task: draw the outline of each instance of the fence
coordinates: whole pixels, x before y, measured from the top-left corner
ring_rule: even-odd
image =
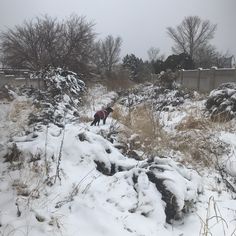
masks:
[[[36,79],[31,79],[30,76],[32,72],[30,70],[18,69],[7,69],[3,68],[5,69],[0,69],[0,88],[5,85],[7,85],[15,87],[25,86],[26,87],[31,87],[35,88],[42,89],[44,88],[44,84],[42,80]]]
[[[209,69],[185,70],[178,71],[177,82],[179,83],[184,87],[191,89],[197,90],[201,92],[208,92],[218,87],[220,84],[230,82],[236,82],[236,68],[219,69],[215,68]],[[38,79],[30,79],[30,75],[32,72],[28,70],[4,69],[0,69],[0,89],[4,85],[10,85],[14,87],[24,86],[36,88],[40,89],[44,89],[45,85],[43,81]]]
[[[236,82],[236,70],[235,68],[219,69],[212,67],[214,68],[208,69],[187,70],[182,70],[178,72],[177,82],[181,84],[184,87],[191,89],[197,90],[201,92],[208,92],[218,87],[220,84],[230,82]]]

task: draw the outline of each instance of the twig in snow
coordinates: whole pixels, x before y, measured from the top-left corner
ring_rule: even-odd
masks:
[[[94,168],[86,174],[79,182],[79,183],[75,185],[76,184],[74,184],[71,192],[64,200],[57,202],[55,208],[59,208],[66,204],[67,203],[71,202],[73,201],[75,196],[78,194],[79,190],[79,188],[81,184],[90,174],[91,173],[96,169]],[[94,179],[89,183],[90,186],[91,184],[94,180]]]
[[[62,151],[64,142],[65,132],[65,127],[64,125],[63,132],[60,148],[58,158],[56,172],[54,182],[55,185],[57,178],[61,181],[60,172],[60,166],[62,155]]]
[[[48,180],[49,178],[49,166],[47,158],[47,151],[48,137],[48,126],[47,124],[46,130],[45,145],[45,170],[47,178]]]

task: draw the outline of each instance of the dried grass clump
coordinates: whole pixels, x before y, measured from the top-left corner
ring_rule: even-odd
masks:
[[[125,89],[133,88],[136,84],[134,81],[130,80],[130,77],[128,72],[123,70],[119,70],[111,74],[104,74],[101,79],[101,83],[106,87],[108,91],[120,91]]]
[[[224,112],[213,114],[215,113],[211,114],[211,116],[210,117],[212,122],[215,122],[224,123],[228,122],[234,118],[230,111],[222,111]]]
[[[108,91],[118,91],[129,88],[133,88],[135,85],[136,84],[132,81],[128,79],[107,79],[104,84],[107,88]]]
[[[128,111],[122,110],[122,108],[118,106],[115,106],[112,115],[113,118],[117,120],[124,125],[133,130],[137,133],[143,136],[148,137],[155,137],[159,132],[162,128],[159,122],[159,120],[155,115],[151,108],[148,106],[143,105],[141,106],[137,106],[133,109],[129,109]]]
[[[204,130],[191,130],[193,131],[180,132],[172,137],[171,146],[173,150],[181,152],[185,157],[183,161],[185,163],[195,164],[199,164],[200,166],[215,167],[217,159],[216,158],[228,152],[228,146],[220,141],[220,140],[215,138],[215,137]]]
[[[113,110],[112,114],[111,112],[111,117],[115,120],[127,127],[129,129],[131,129],[132,116],[132,112],[131,110],[127,111],[124,107],[118,105],[114,105]],[[136,131],[132,130],[133,133]]]
[[[176,127],[177,134],[172,137],[171,146],[175,151],[178,151],[183,154],[184,158],[183,160],[184,164],[190,164],[215,168],[217,164],[217,158],[229,152],[228,145],[217,138],[215,134],[220,131],[235,130],[235,123],[232,121],[223,124],[214,122],[209,118],[203,116],[201,112],[199,114],[199,110],[194,110],[193,114],[192,109],[188,116],[181,121]]]
[[[119,106],[115,105],[112,113],[111,114],[113,119],[114,119],[120,122],[121,123],[123,123],[126,119],[127,113],[126,115],[124,110],[121,110],[123,109]]]
[[[213,196],[211,196],[208,201],[206,211],[206,215],[202,217],[198,215],[199,218],[201,223],[201,227],[200,230],[199,235],[206,236],[214,235],[213,232],[216,232],[214,228],[218,227],[217,228],[218,231],[221,228],[223,232],[222,235],[222,236],[231,235],[231,236],[235,235],[235,229],[232,233],[228,234],[227,235],[226,229],[228,228],[228,224],[226,220],[222,217],[222,214],[216,200],[215,200]]]
[[[158,154],[162,150],[167,149],[169,144],[169,137],[163,128],[159,121],[158,117],[150,106],[141,105],[143,106],[137,106],[133,109],[129,109],[128,111],[124,111],[121,107],[115,107],[112,117],[117,120],[127,127],[135,133],[138,134],[134,143],[133,140],[127,140],[127,142],[132,149],[132,150],[136,150],[141,148],[144,153],[149,154]]]
[[[83,115],[84,116],[80,116],[79,119],[80,122],[85,123],[92,122],[93,119],[90,117]]]
[[[194,117],[193,115],[189,115],[180,123],[175,127],[177,131],[183,131],[196,129],[199,130],[206,130],[213,126],[212,125],[210,121],[205,118],[199,117]]]
[[[32,103],[28,101],[17,101],[17,100],[12,103],[12,105],[11,110],[9,114],[9,117],[12,121],[17,122],[22,119],[22,114],[23,116],[26,110],[31,110],[32,108]]]
[[[152,109],[148,106],[138,106],[137,108],[133,110],[131,115],[132,117],[131,125],[133,129],[134,130],[135,130],[144,138],[151,138],[151,139],[159,137],[163,131],[162,126],[160,125],[158,117],[156,116],[155,115]]]

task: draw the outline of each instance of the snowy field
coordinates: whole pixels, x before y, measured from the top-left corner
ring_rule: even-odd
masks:
[[[165,147],[165,158],[157,156],[148,159],[140,160],[129,158],[116,147],[115,143],[110,142],[104,134],[109,133],[116,120],[110,116],[107,120],[106,125],[90,126],[94,112],[109,105],[118,107],[118,94],[114,92],[108,92],[103,86],[95,86],[88,88],[84,100],[81,104],[79,110],[80,115],[78,119],[71,119],[71,114],[64,118],[64,126],[59,126],[52,123],[28,125],[28,114],[37,112],[32,99],[25,96],[17,96],[11,101],[0,101],[0,180],[0,235],[7,236],[35,235],[92,236],[118,235],[137,236],[193,236],[204,235],[225,236],[236,235],[236,210],[235,193],[227,185],[234,186],[236,171],[235,156],[236,144],[235,121],[233,120],[226,124],[213,124],[206,128],[194,130],[196,139],[203,133],[209,133],[216,140],[226,147],[216,158],[218,164],[226,169],[229,176],[225,177],[211,165],[206,167],[202,162],[188,160],[188,153],[175,151]],[[180,124],[184,123],[189,115],[196,114],[196,119],[201,118],[204,100],[196,98],[187,99],[176,109],[160,112],[159,117],[164,130],[167,134],[184,136],[186,132]],[[116,134],[114,138],[118,143],[120,134]],[[124,124],[118,119],[119,126],[124,128]],[[207,159],[213,156],[203,156]],[[126,110],[125,106],[120,108]]]

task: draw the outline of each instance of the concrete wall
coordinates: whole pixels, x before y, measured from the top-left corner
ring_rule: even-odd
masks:
[[[182,70],[178,72],[178,76],[177,81],[179,83],[184,87],[191,89],[197,90],[201,92],[208,92],[218,87],[220,84],[230,82],[235,82],[236,84],[236,69],[231,68],[229,69],[220,69],[212,68],[210,69],[186,70]]]
[[[5,85],[8,85],[14,87],[21,87],[19,86],[32,87],[38,89],[44,89],[45,87],[44,82],[41,80],[35,79],[31,79],[30,76],[31,72],[27,70],[20,70],[4,69],[0,69],[0,88]]]

